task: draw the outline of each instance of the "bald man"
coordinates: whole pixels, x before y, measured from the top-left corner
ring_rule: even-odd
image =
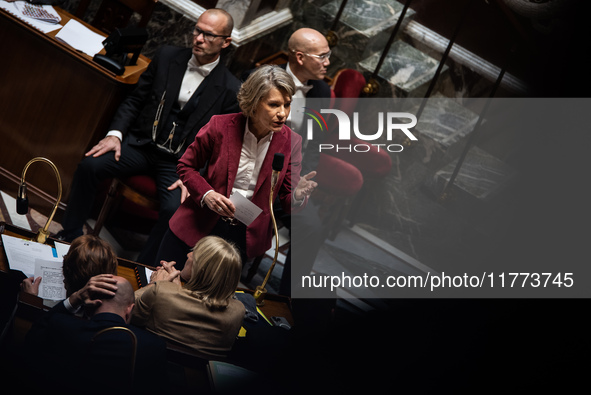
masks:
[[[116,327],[130,329],[138,343],[135,360],[135,379],[133,385],[134,390],[140,389],[144,392],[152,393],[158,388],[162,390],[167,380],[153,380],[153,368],[166,365],[166,344],[163,339],[145,330],[129,325],[135,299],[132,285],[123,277],[113,276],[116,282],[117,289],[114,296],[104,297],[89,319],[81,319],[69,313],[62,302],[55,306],[39,321],[35,323],[27,335],[27,348],[35,373],[43,376],[47,380],[42,380],[44,389],[55,387],[62,389],[67,388],[81,392],[123,390],[129,385],[132,337],[129,332],[120,331],[108,332],[98,335],[103,329]]]
[[[315,110],[330,107],[331,90],[328,84],[324,81],[330,61],[331,50],[325,37],[319,32],[310,28],[302,28],[295,31],[288,40],[288,63],[281,65],[292,78],[296,86],[296,93],[294,94],[288,124],[294,131],[302,136],[303,142],[303,157],[301,174],[305,175],[317,169],[320,155],[319,145],[323,136],[319,134],[315,135],[313,140],[308,141],[304,122],[304,107],[313,106]],[[306,208],[296,214],[288,214],[279,209],[274,209],[275,216],[290,230],[291,242],[291,247],[287,254],[279,292],[284,295],[291,295],[292,248],[297,248],[296,261],[294,265],[296,276],[305,275],[310,273],[319,250],[326,238],[328,230],[318,216],[318,206],[310,199]],[[249,70],[243,74],[242,79],[246,80],[253,70]],[[292,226],[298,230],[291,234]],[[312,104],[309,99],[316,99]]]
[[[301,28],[294,32],[291,36],[288,42],[289,57],[288,66],[288,71],[294,78],[296,85],[305,85],[310,81],[322,81],[326,75],[330,60],[331,51],[324,35],[314,29],[308,28]],[[315,84],[306,97],[330,97],[330,92],[326,90],[328,84],[313,83]]]
[[[319,138],[308,142],[304,130],[304,108],[309,106],[306,99],[331,98],[331,89],[324,80],[327,73],[327,67],[331,64],[329,59],[331,52],[327,40],[320,32],[309,28],[301,28],[294,32],[288,41],[289,58],[285,68],[296,84],[296,92],[293,97],[295,101],[289,117],[290,127],[304,138],[303,144],[305,148],[302,174],[306,174],[316,169],[319,158]],[[308,147],[308,143],[313,145]]]

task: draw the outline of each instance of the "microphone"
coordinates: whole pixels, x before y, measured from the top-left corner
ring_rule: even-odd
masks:
[[[20,215],[24,215],[28,213],[29,204],[27,194],[27,189],[26,184],[23,180],[19,186],[18,193],[16,201],[16,209],[18,214]]]
[[[274,258],[262,284],[256,287],[254,295],[257,306],[264,306],[264,298],[267,292],[265,287],[270,277],[278,258],[279,246],[279,241],[278,230],[273,209],[273,192],[278,180],[279,175],[284,165],[284,154],[280,153],[275,153],[272,165],[272,170],[271,187],[269,199],[269,207],[275,235],[275,253]]]
[[[27,195],[27,187],[25,179],[26,173],[30,165],[39,161],[44,162],[51,166],[54,171],[57,181],[58,196],[51,212],[46,222],[44,227],[39,229],[38,233],[34,241],[44,244],[49,236],[49,226],[55,214],[61,199],[62,193],[62,187],[61,178],[58,170],[54,163],[48,159],[41,157],[37,157],[30,160],[25,166],[23,170],[19,186],[16,204],[18,214],[23,215],[27,214],[29,206],[29,203]]]
[[[278,180],[279,175],[283,167],[284,163],[284,154],[280,153],[275,153],[274,156],[272,164],[272,170],[273,168],[271,183],[271,191],[274,191],[276,185]]]

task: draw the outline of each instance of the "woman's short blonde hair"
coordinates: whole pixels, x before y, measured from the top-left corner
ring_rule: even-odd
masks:
[[[228,306],[230,299],[234,294],[237,288],[239,282],[242,269],[242,263],[240,255],[236,247],[231,243],[217,236],[207,236],[198,241],[193,249],[193,258],[191,272],[191,278],[185,283],[185,288],[194,292],[209,308],[218,309],[222,309]]]
[[[296,90],[295,83],[289,74],[281,67],[274,65],[262,65],[253,72],[242,85],[237,96],[238,103],[243,114],[247,117],[252,117],[260,101],[274,88],[292,97]]]

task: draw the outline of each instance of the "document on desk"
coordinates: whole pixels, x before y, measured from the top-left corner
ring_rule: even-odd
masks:
[[[93,56],[102,50],[104,46],[102,43],[105,39],[105,37],[92,31],[81,23],[71,18],[56,35],[55,38],[71,46],[77,50],[85,53],[90,56]]]
[[[40,31],[46,33],[62,28],[59,22],[62,19],[52,6],[48,5],[36,5],[30,4],[24,1],[19,1],[9,2],[2,0],[0,0],[0,7],[16,17]]]
[[[234,216],[237,220],[243,223],[248,226],[255,220],[262,211],[262,209],[257,206],[241,194],[238,192],[233,192],[230,196],[230,200],[234,205],[236,209]]]
[[[52,259],[58,257],[51,246],[15,237],[2,234],[2,241],[10,269],[22,271],[27,277],[31,277],[35,275],[35,264],[37,259]]]
[[[70,246],[70,244],[62,243],[56,241],[55,243],[54,243],[57,256],[59,259],[63,259],[64,255],[66,255],[68,253]]]
[[[35,269],[34,276],[35,278],[40,277],[42,278],[40,283],[38,296],[43,299],[54,300],[62,300],[66,298],[66,290],[64,284],[63,269],[62,271],[63,259],[55,258],[51,259],[35,259]]]

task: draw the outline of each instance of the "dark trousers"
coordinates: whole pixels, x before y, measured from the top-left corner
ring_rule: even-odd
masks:
[[[121,149],[121,156],[118,162],[114,158],[114,152],[110,152],[99,157],[86,157],[80,162],[74,175],[68,205],[64,217],[62,225],[67,232],[82,230],[83,225],[90,215],[94,202],[98,186],[103,180],[116,177],[125,178],[133,175],[146,174],[154,177],[156,183],[160,205],[158,221],[151,231],[147,242],[140,254],[138,262],[146,264],[152,264],[159,245],[165,232],[168,228],[168,222],[180,204],[181,190],[178,188],[171,191],[166,189],[178,179],[176,171],[177,158],[161,152],[151,144],[139,147],[131,146],[124,139]]]
[[[304,209],[297,213],[284,215],[283,212],[276,209],[275,214],[290,231],[290,248],[288,251],[281,279],[279,294],[284,295],[291,296],[291,285],[292,279],[299,281],[302,276],[310,274],[312,270],[319,251],[326,239],[328,234],[328,228],[322,223],[318,212],[319,208],[311,199]]]
[[[176,269],[180,270],[184,267],[188,254],[194,246],[188,246],[181,240],[168,228],[163,238],[157,253],[155,261],[150,265],[159,266],[161,261],[174,261]],[[247,259],[246,248],[246,228],[244,224],[231,225],[220,218],[210,233],[210,235],[218,236],[234,244],[240,253],[243,266]]]

